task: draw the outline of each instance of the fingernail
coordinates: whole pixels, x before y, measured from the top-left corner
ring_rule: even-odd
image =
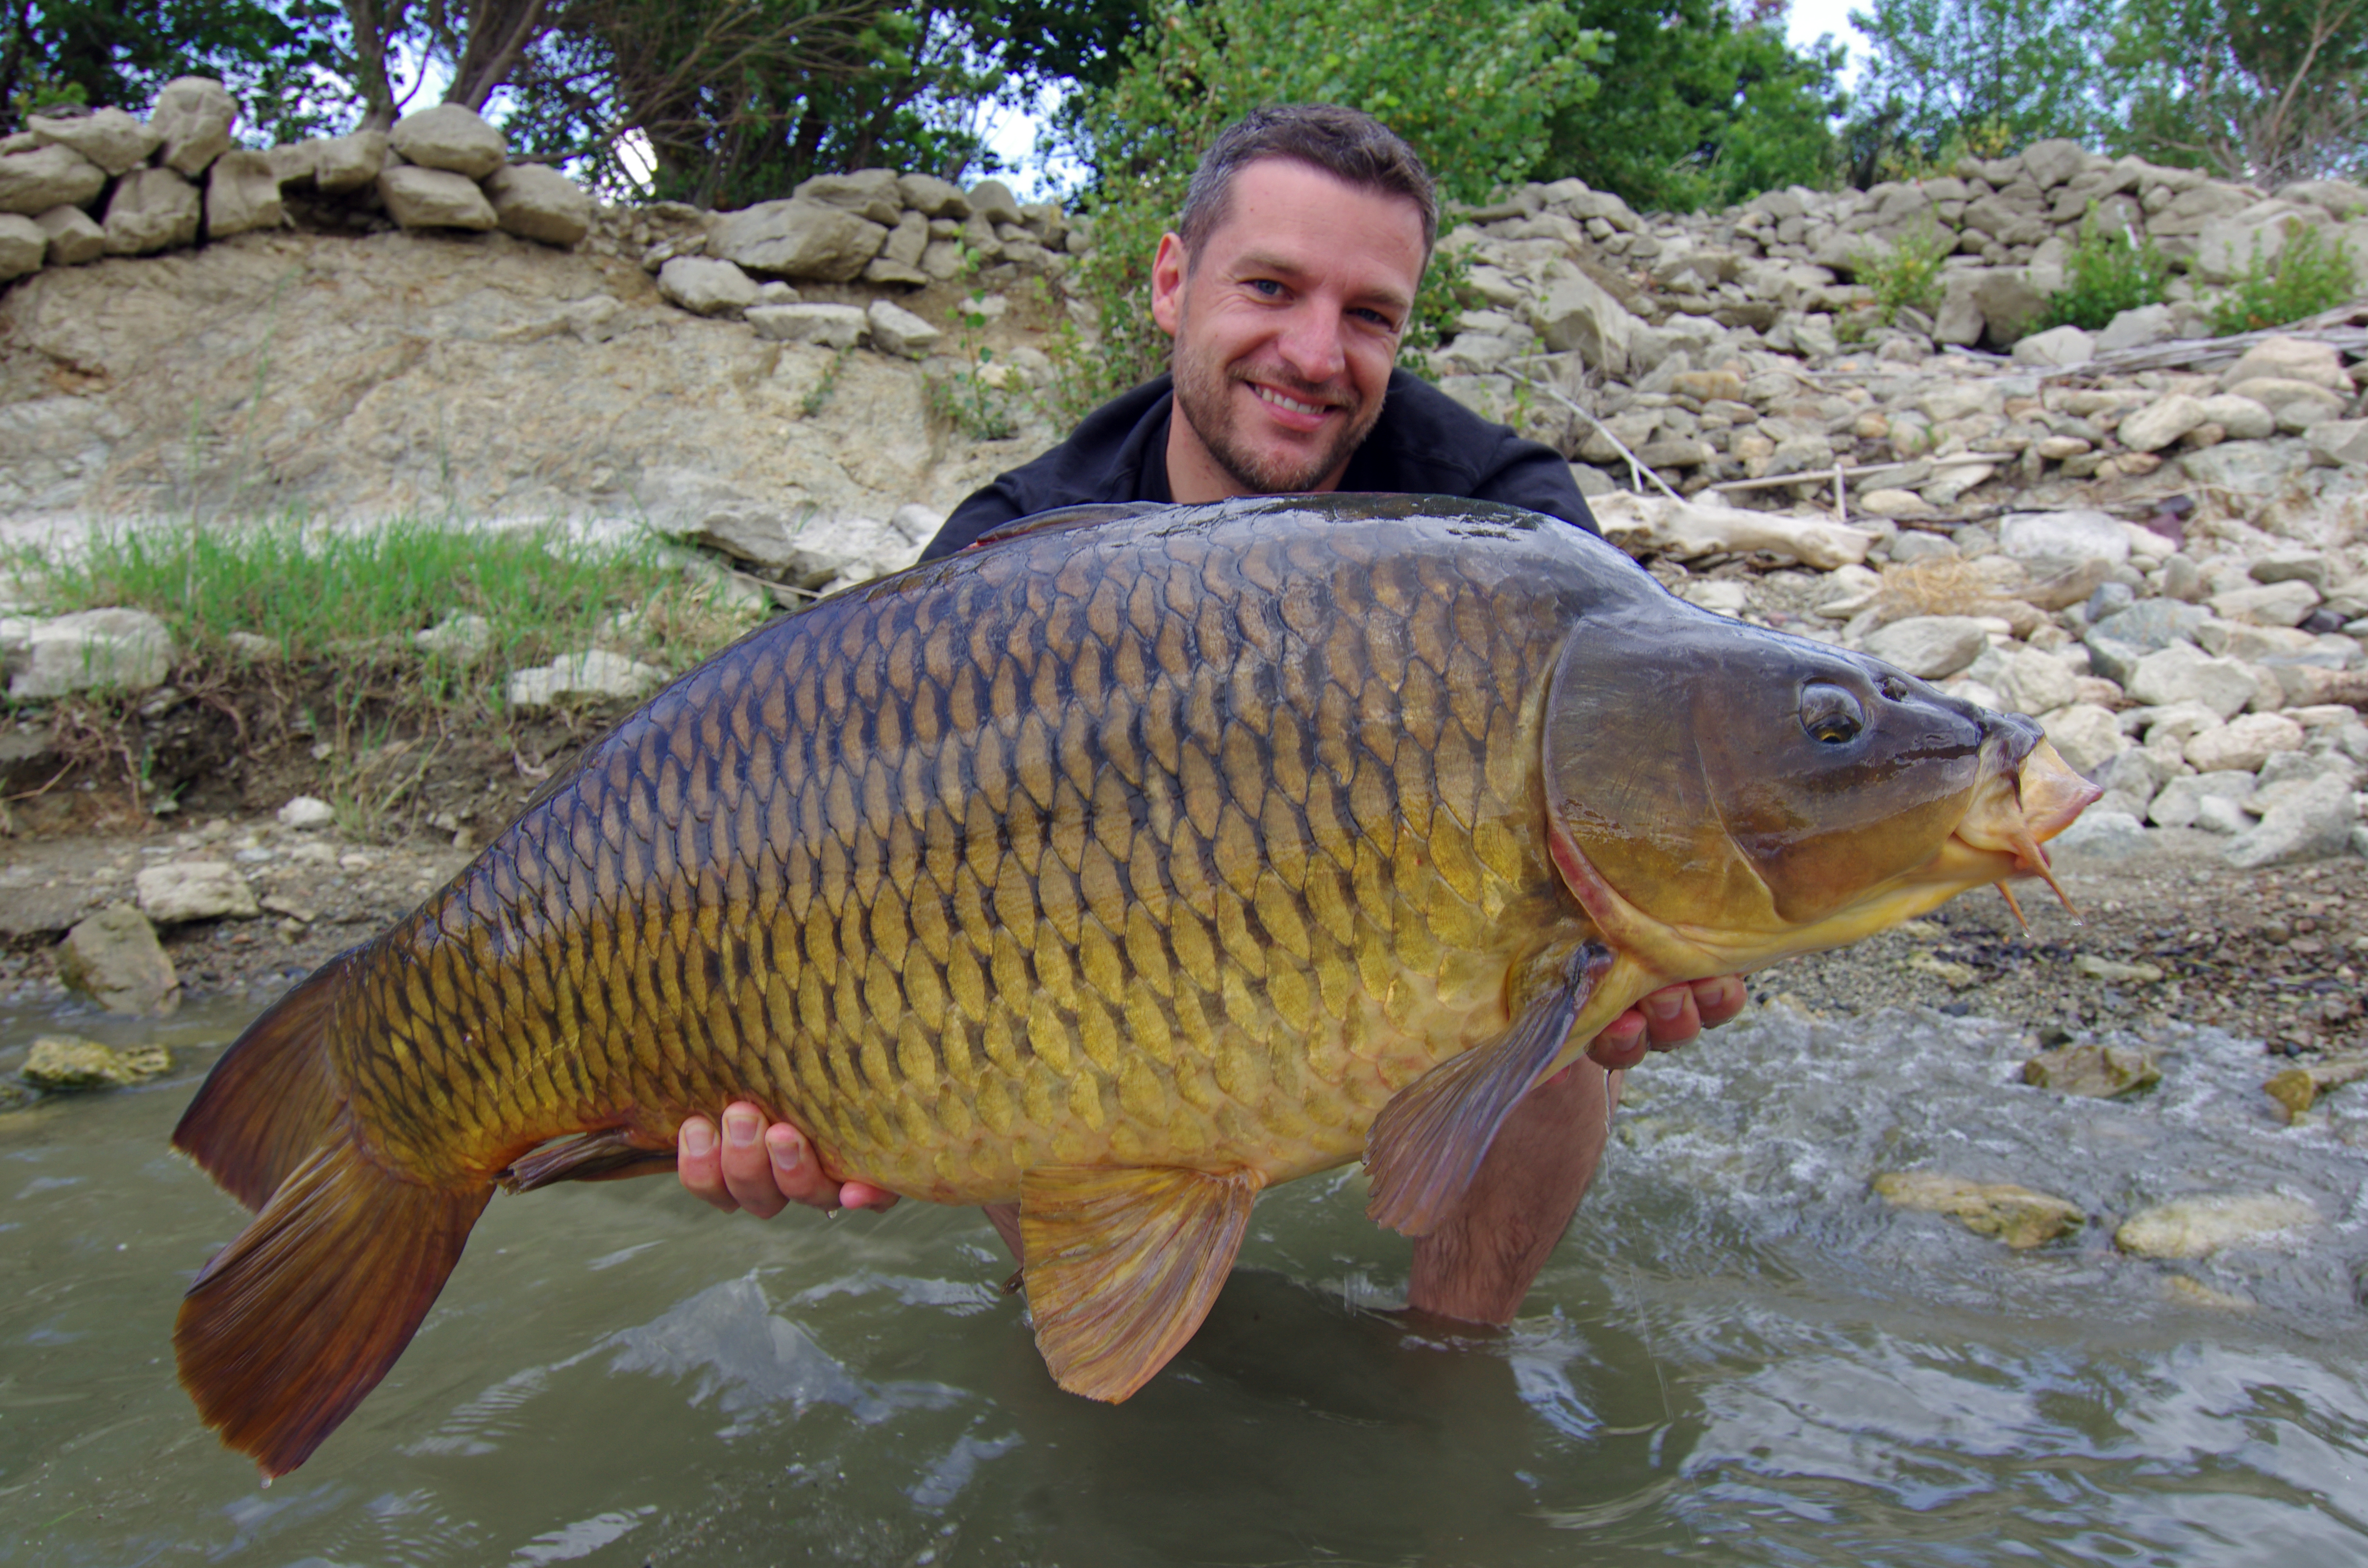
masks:
[[[772,1163],[776,1168],[784,1172],[795,1172],[803,1165],[804,1152],[802,1142],[794,1133],[784,1131],[779,1137],[768,1134],[768,1148]]]
[[[1682,1003],[1679,999],[1656,995],[1647,997],[1645,1002],[1645,1010],[1657,1021],[1668,1022],[1675,1019],[1681,1010]]]
[[[752,1114],[743,1113],[736,1115],[727,1115],[724,1120],[724,1135],[727,1142],[734,1147],[746,1147],[754,1144],[757,1139],[759,1129],[759,1119]]]
[[[691,1121],[683,1128],[683,1142],[689,1154],[695,1158],[702,1158],[712,1153],[714,1146],[712,1131],[704,1121]]]

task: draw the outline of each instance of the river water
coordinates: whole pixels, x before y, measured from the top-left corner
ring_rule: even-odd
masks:
[[[1038,1362],[999,1248],[976,1214],[906,1202],[888,1216],[718,1218],[660,1180],[560,1188],[493,1203],[439,1304],[392,1375],[306,1466],[268,1488],[200,1427],[172,1377],[169,1325],[186,1281],[243,1214],[165,1142],[197,1080],[250,1009],[214,1006],[155,1028],[68,1012],[0,1016],[0,1072],[44,1028],[174,1045],[184,1070],[157,1085],[0,1115],[0,1562],[31,1564],[2368,1564],[2368,1088],[2338,1091],[2329,1115],[2290,1131],[2269,1116],[2258,1045],[2203,1029],[2157,1039],[2164,1085],[2132,1102],[2069,1101],[2012,1082],[2023,1049],[2004,1025],[1896,1012],[1831,1023],[1768,1009],[1639,1071],[1605,1174],[1512,1330],[1451,1335],[1396,1317],[1408,1247],[1366,1223],[1352,1173],[1296,1183],[1262,1199],[1239,1267],[1197,1340],[1131,1403],[1111,1409],[1059,1393]],[[2093,1221],[2079,1237],[2023,1254],[1870,1196],[1868,1178],[1888,1168],[2016,1181],[2078,1200]],[[2318,1224],[2200,1262],[2164,1264],[2118,1255],[2112,1225],[2150,1202],[2202,1192],[2278,1192],[2311,1204]]]

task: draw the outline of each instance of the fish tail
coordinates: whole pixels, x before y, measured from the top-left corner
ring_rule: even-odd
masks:
[[[199,1272],[179,1309],[174,1341],[181,1383],[226,1446],[253,1457],[268,1478],[300,1465],[376,1385],[413,1336],[458,1260],[469,1233],[491,1197],[493,1187],[452,1190],[405,1180],[384,1168],[364,1148],[350,1114],[340,1110],[329,1133],[279,1183],[256,1218]]]
[[[359,949],[354,949],[324,964],[253,1022],[220,1059],[176,1128],[171,1142],[250,1210],[260,1210],[278,1188],[328,1135],[347,1096],[325,1046],[334,1006]]]

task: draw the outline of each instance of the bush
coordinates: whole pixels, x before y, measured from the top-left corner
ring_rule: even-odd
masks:
[[[2164,302],[2172,267],[2150,237],[2137,244],[2126,230],[2099,223],[2093,202],[2078,243],[2066,259],[2065,286],[2049,297],[2041,325],[2047,328],[2068,324],[2094,332],[2104,328],[2122,312]]]
[[[1890,326],[1902,310],[1913,309],[1930,316],[1938,311],[1941,297],[1940,277],[1942,261],[1954,248],[1954,239],[1932,224],[1920,234],[1903,234],[1884,248],[1859,252],[1853,260],[1858,281],[1872,291],[1882,325]]]
[[[2264,256],[2257,234],[2246,272],[2212,304],[2212,331],[2217,336],[2282,325],[2328,310],[2355,298],[2356,270],[2346,242],[2340,238],[2328,244],[2316,227],[2292,225],[2281,253],[2272,258]]]
[[[1193,165],[1222,129],[1256,106],[1320,100],[1372,112],[1416,147],[1433,173],[1443,199],[1479,202],[1505,185],[1524,178],[1542,154],[1553,111],[1592,95],[1599,35],[1579,28],[1566,0],[1485,0],[1476,7],[1446,0],[1344,0],[1313,10],[1273,6],[1269,0],[1159,0],[1112,87],[1091,97],[1070,133],[1093,176],[1087,200],[1094,245],[1074,272],[1072,287],[1099,312],[1100,347],[1076,361],[1081,385],[1064,390],[1064,402],[1089,405],[1164,369],[1168,343],[1149,316],[1148,272],[1159,237],[1175,224]],[[1410,354],[1435,343],[1456,311],[1455,267],[1445,255],[1434,257],[1402,347]]]

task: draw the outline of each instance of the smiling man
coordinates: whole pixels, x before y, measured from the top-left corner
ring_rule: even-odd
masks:
[[[967,497],[924,551],[925,561],[953,553],[1001,525],[1058,506],[1112,502],[1201,503],[1240,496],[1331,491],[1440,494],[1508,504],[1595,528],[1565,461],[1551,449],[1483,420],[1395,363],[1437,233],[1433,181],[1409,146],[1371,116],[1330,105],[1258,109],[1223,133],[1194,173],[1177,231],[1163,236],[1153,263],[1153,317],[1173,341],[1170,370],[1090,414],[1065,442]],[[1416,1309],[1466,1321],[1508,1322],[1568,1222],[1600,1159],[1624,1067],[1735,1017],[1746,995],[1732,977],[1665,988],[1602,1030],[1584,1060],[1531,1093],[1504,1126],[1454,1221],[1416,1244],[1408,1297]],[[685,1187],[716,1207],[772,1215],[793,1200],[825,1209],[890,1206],[894,1196],[821,1171],[799,1131],[741,1102],[726,1108],[722,1129],[694,1118],[678,1133],[678,1173]],[[1016,1206],[996,1205],[986,1213],[1018,1256]]]

